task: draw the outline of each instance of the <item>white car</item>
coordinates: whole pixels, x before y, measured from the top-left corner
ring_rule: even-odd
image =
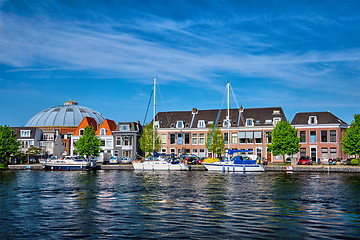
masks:
[[[115,156],[111,156],[113,157],[110,157],[109,162],[111,164],[115,164],[119,163],[118,160],[119,159]]]

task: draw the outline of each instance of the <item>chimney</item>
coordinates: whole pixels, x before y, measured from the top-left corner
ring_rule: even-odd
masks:
[[[192,111],[193,114],[196,114],[197,113],[197,109],[195,108],[193,108]]]

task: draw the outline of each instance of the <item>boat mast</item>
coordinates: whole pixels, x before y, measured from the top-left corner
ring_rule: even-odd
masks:
[[[230,124],[230,119],[229,117],[230,113],[229,109],[230,95],[229,91],[230,87],[230,83],[228,81],[227,84],[227,117],[226,122],[227,120],[228,136],[228,152],[230,148],[230,132],[229,128]],[[229,154],[228,155],[229,157]]]
[[[156,108],[156,104],[155,106],[156,102],[156,77],[154,77],[154,98],[153,115],[153,162],[155,159],[155,124]]]

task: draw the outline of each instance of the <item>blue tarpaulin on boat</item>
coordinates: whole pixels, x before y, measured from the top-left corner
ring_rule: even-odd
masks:
[[[236,158],[235,156],[234,163],[235,164],[256,164],[256,160],[242,160],[238,155]]]

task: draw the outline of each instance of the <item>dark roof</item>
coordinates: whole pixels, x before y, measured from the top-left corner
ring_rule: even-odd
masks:
[[[343,124],[347,125],[347,123],[343,121],[342,120],[331,113],[329,112],[304,112],[302,113],[296,113],[291,123],[293,125],[308,124],[309,118],[311,116],[316,116],[317,118],[317,124]]]
[[[124,125],[126,124],[130,125],[130,131],[138,131],[137,127],[137,123],[133,122],[119,122],[117,126],[116,131],[120,131],[120,125]]]
[[[33,139],[35,138],[35,134],[37,130],[37,128],[35,127],[11,127],[14,131],[18,139]],[[26,137],[21,137],[21,133],[20,131],[23,130],[30,130],[30,136]]]
[[[254,108],[244,109],[239,122],[239,109],[230,109],[230,118],[232,127],[239,126],[245,126],[246,120],[248,118],[254,119],[255,126],[267,126],[272,125],[272,121],[270,124],[265,124],[265,120],[272,120],[276,117],[280,117],[282,121],[286,121],[285,115],[281,107],[272,107],[270,108]],[[160,121],[160,128],[175,128],[177,121],[184,121],[185,128],[190,128],[193,116],[192,111],[175,111],[173,112],[159,112],[156,116],[156,121]],[[214,122],[219,114],[219,110],[197,110],[197,113],[193,119],[192,128],[197,128],[198,120],[205,120],[206,126],[207,128],[209,125],[209,121]],[[217,125],[222,126],[223,122],[227,115],[227,109],[221,109],[220,114],[217,121]]]

